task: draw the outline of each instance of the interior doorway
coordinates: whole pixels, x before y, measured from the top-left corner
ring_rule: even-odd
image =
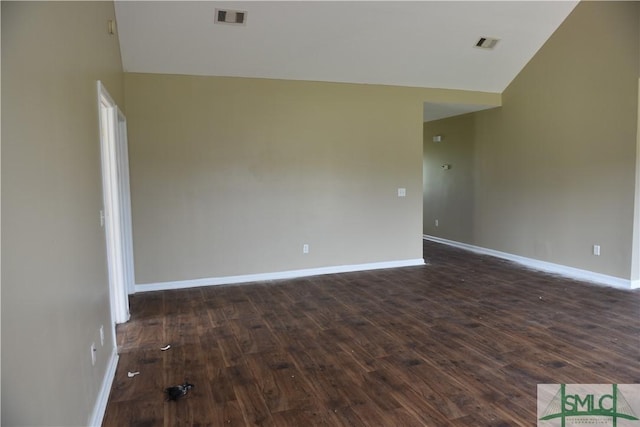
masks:
[[[98,81],[97,86],[98,98],[101,156],[104,208],[102,216],[105,229],[112,325],[115,329],[115,324],[126,322],[130,318],[128,299],[129,290],[133,290],[133,265],[129,187],[128,164],[126,130],[126,119],[115,103],[102,83]],[[113,336],[115,341],[115,330]]]

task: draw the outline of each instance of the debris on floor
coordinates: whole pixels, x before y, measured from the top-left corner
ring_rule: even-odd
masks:
[[[130,378],[132,378],[140,374],[140,372],[138,371],[133,372],[129,371],[127,375]]]
[[[190,390],[195,386],[187,382],[183,383],[185,384],[169,387],[165,389],[165,393],[168,395],[167,400],[170,401],[175,401],[185,396],[188,392]]]
[[[160,349],[161,351],[165,351],[171,348],[171,345],[169,344],[164,347],[161,347]]]

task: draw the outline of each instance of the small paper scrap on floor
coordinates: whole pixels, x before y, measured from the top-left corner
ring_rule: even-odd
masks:
[[[165,351],[171,348],[171,345],[169,344],[164,347],[161,347],[160,349],[161,351]]]
[[[127,375],[128,375],[129,379],[130,378],[136,377],[135,376],[140,374],[140,372],[139,371],[133,372],[129,371]]]

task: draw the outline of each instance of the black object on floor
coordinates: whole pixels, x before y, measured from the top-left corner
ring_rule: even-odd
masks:
[[[184,384],[175,386],[169,387],[165,389],[165,393],[168,395],[167,400],[170,401],[175,401],[185,396],[189,390],[193,388],[195,385],[185,382]]]

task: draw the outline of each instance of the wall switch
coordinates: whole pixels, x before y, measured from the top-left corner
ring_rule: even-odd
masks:
[[[303,252],[304,254],[308,254],[309,252],[309,246],[308,244],[304,244],[303,247]]]
[[[399,198],[400,197],[406,197],[406,188],[398,188],[397,193]]]
[[[439,221],[437,218],[435,221],[435,226],[438,227],[439,225]]]
[[[593,255],[598,256],[600,256],[600,245],[593,245]]]
[[[104,327],[102,324],[99,330],[101,346],[104,346]]]
[[[95,366],[96,360],[96,353],[97,351],[95,343],[91,343],[90,352],[91,350],[91,360],[92,366]]]

